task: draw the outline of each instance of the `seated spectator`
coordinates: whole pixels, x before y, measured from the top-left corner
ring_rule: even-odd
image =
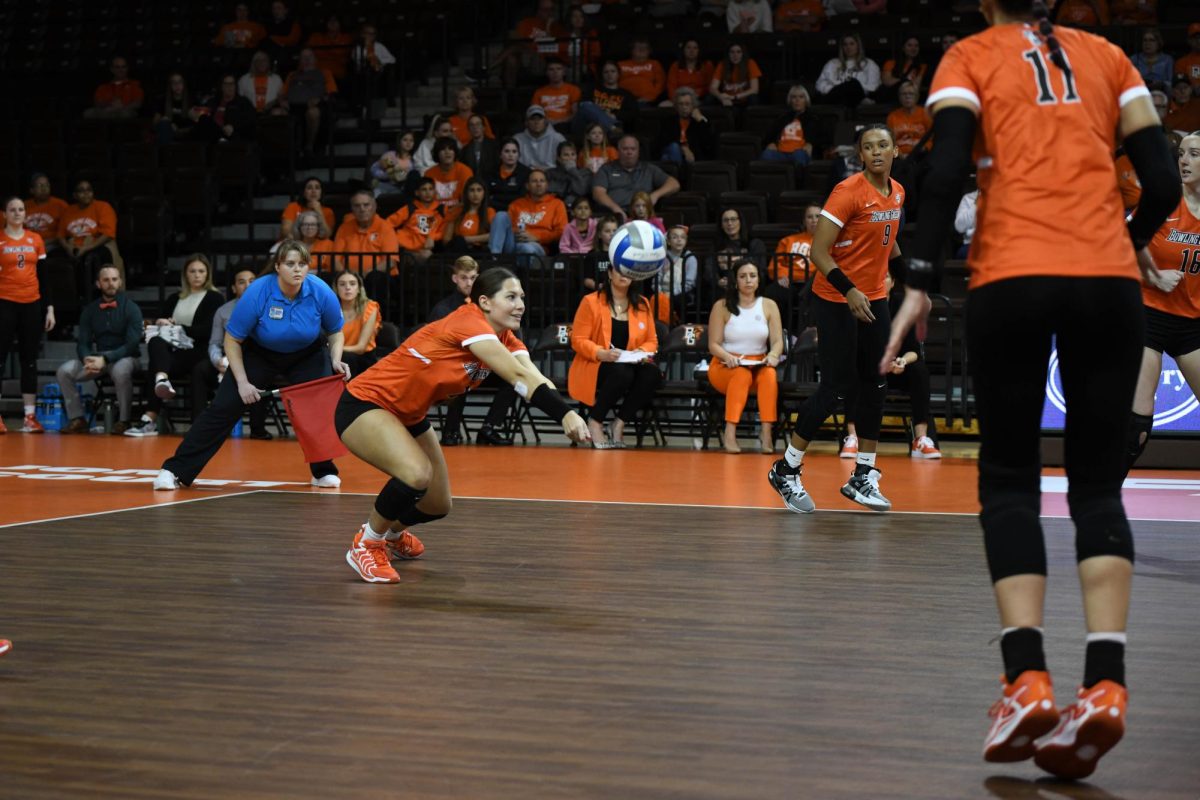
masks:
[[[190,114],[192,106],[184,76],[176,71],[168,76],[167,86],[162,96],[157,103],[152,119],[156,142],[161,145],[170,143],[178,137],[185,137],[196,124]]]
[[[139,82],[128,78],[128,61],[122,56],[115,56],[110,63],[111,81],[99,85],[93,95],[93,106],[85,110],[83,116],[92,119],[106,119],[131,118],[137,115],[144,102],[144,92]]]
[[[818,203],[811,203],[805,207],[803,215],[804,229],[800,232],[783,238],[777,243],[763,290],[763,294],[773,300],[786,314],[785,326],[794,329],[799,327],[802,295],[810,275],[810,256],[813,239],[820,217],[822,206]]]
[[[841,37],[838,55],[826,63],[815,85],[821,102],[853,108],[863,102],[867,95],[877,90],[882,82],[878,64],[866,57],[860,35],[849,32]]]
[[[543,75],[545,71],[545,56],[557,54],[559,49],[558,39],[564,36],[565,31],[557,19],[557,3],[553,0],[537,0],[535,15],[521,20],[507,39],[518,43],[507,46],[487,67],[488,71],[501,68],[503,84],[507,89],[515,87],[519,73],[523,70],[534,75]]]
[[[168,316],[156,319],[153,324],[159,326],[181,326],[194,345],[186,348],[172,343],[162,336],[154,336],[147,343],[151,380],[148,389],[149,400],[138,424],[124,431],[126,436],[142,437],[158,435],[157,421],[163,402],[174,398],[177,392],[169,379],[190,375],[197,362],[207,357],[207,344],[210,340],[213,322],[217,310],[226,301],[213,285],[211,265],[206,257],[197,253],[188,257],[180,280],[180,290],[167,298],[166,308],[172,310]],[[196,419],[206,406],[207,399],[199,392],[192,392],[192,420]]]
[[[309,35],[306,46],[314,50],[318,68],[328,71],[341,86],[347,75],[351,48],[355,40],[350,34],[343,31],[338,16],[331,15],[326,19],[324,32],[315,32]]]
[[[901,157],[907,157],[921,140],[932,128],[932,120],[925,108],[917,104],[918,90],[912,83],[906,82],[900,86],[898,94],[901,106],[889,113],[886,122],[888,128],[892,131],[896,146]]]
[[[593,122],[601,125],[606,134],[614,132],[619,133],[630,129],[635,121],[638,108],[637,99],[628,91],[619,86],[620,69],[616,62],[609,60],[603,63],[600,70],[601,82],[599,86],[594,86],[584,93],[577,109],[574,124],[575,130],[585,130]]]
[[[691,87],[681,87],[675,91],[674,104],[677,115],[662,123],[654,149],[661,161],[690,164],[699,161],[712,160],[716,155],[716,136],[707,118],[701,113],[699,98]]]
[[[480,386],[495,389],[495,395],[486,417],[477,434],[476,442],[481,445],[510,446],[513,440],[503,434],[506,422],[516,401],[517,393],[511,385],[492,374]],[[438,302],[430,311],[428,321],[433,322],[443,318],[470,301],[469,297],[479,272],[479,265],[472,256],[466,255],[455,260],[451,267],[451,279],[456,291]],[[463,394],[446,401],[446,416],[442,428],[440,442],[442,446],[456,446],[462,443],[462,421],[467,395]]]
[[[454,134],[453,126],[449,119],[440,115],[435,115],[431,120],[429,129],[425,137],[419,144],[413,158],[415,168],[419,175],[424,175],[436,162],[433,151],[434,145],[438,140],[449,138],[457,140]]]
[[[747,34],[773,31],[773,18],[770,4],[765,0],[729,0],[726,11],[726,21],[729,32],[737,34]]]
[[[649,192],[653,204],[657,204],[662,197],[678,192],[680,188],[678,180],[668,175],[658,165],[640,162],[640,143],[636,137],[627,134],[618,141],[618,161],[605,166],[594,176],[592,194],[598,210],[614,214],[623,221],[627,215],[626,211],[635,193],[642,191]]]
[[[633,40],[631,47],[631,58],[617,62],[620,73],[618,86],[632,93],[642,107],[655,105],[663,93],[666,82],[666,76],[662,66],[658,61],[651,58],[651,48],[649,40],[640,37]]]
[[[547,124],[544,109],[539,106],[529,106],[525,116],[525,129],[513,137],[520,147],[520,161],[529,168],[548,169],[556,165],[556,155],[559,144],[565,141],[565,137]]]
[[[357,104],[366,105],[370,99],[381,96],[387,99],[389,105],[394,105],[396,96],[395,81],[395,58],[388,48],[377,40],[377,31],[373,24],[368,23],[361,26],[359,41],[351,51],[350,60],[355,73],[354,94]]]
[[[489,206],[486,185],[478,178],[474,177],[467,180],[464,187],[462,203],[448,212],[443,229],[443,242],[448,252],[486,252],[493,222],[497,212]]]
[[[562,130],[569,130],[570,124],[574,118],[581,95],[581,91],[578,86],[565,82],[566,66],[557,56],[547,60],[546,73],[547,84],[534,92],[530,104],[544,108],[546,119],[554,126],[564,126]]]
[[[714,104],[718,103],[727,107],[751,105],[758,102],[759,83],[762,73],[756,61],[746,55],[745,48],[739,43],[730,44],[726,59],[719,63],[714,71],[707,100]]]
[[[964,259],[968,257],[970,243],[973,238],[976,227],[976,215],[979,190],[975,189],[963,195],[958,206],[954,222],[955,229],[962,237],[962,244],[955,254],[955,258]],[[1136,201],[1131,205],[1136,205]]]
[[[31,177],[29,196],[25,202],[26,215],[24,224],[25,228],[39,234],[48,251],[61,247],[60,234],[61,222],[69,205],[66,202],[52,194],[50,180],[46,174],[36,171]]]
[[[823,26],[825,19],[825,11],[821,0],[784,0],[776,7],[774,28],[776,32],[819,32]]]
[[[759,265],[765,264],[765,247],[762,241],[750,238],[748,228],[743,223],[740,212],[736,209],[725,209],[720,216],[720,226],[716,238],[714,252],[709,258],[708,264],[709,284],[718,286],[722,291],[729,285],[730,271],[735,264],[748,259]]]
[[[257,277],[256,271],[244,267],[236,272],[229,292],[230,300],[219,307],[214,314],[211,333],[207,345],[207,359],[198,359],[191,373],[191,384],[194,397],[207,404],[218,385],[225,377],[229,363],[224,350],[224,338],[226,326],[238,301],[246,289]],[[270,440],[274,437],[266,429],[266,418],[269,408],[268,404],[259,402],[249,406],[250,431],[249,438],[261,440]],[[318,215],[312,212],[305,212],[300,219],[310,214],[315,219]]]
[[[473,173],[478,176],[495,171],[498,165],[500,144],[496,139],[487,137],[486,121],[479,115],[473,115],[468,122],[468,128],[469,140],[462,146],[459,156],[459,160],[471,169]]]
[[[451,124],[456,142],[460,147],[465,146],[470,139],[469,123],[472,116],[479,116],[483,123],[484,134],[487,139],[494,139],[495,137],[490,123],[485,116],[477,111],[478,100],[474,90],[467,85],[458,89],[455,94],[456,111],[447,118]]]
[[[255,53],[251,60],[250,70],[239,78],[237,85],[238,94],[253,104],[255,111],[261,114],[268,113],[281,114],[286,113],[286,104],[281,103],[281,95],[283,87],[283,80],[273,72],[270,58],[266,52],[260,50]]]
[[[579,196],[570,209],[571,219],[564,228],[559,241],[559,252],[563,254],[575,254],[582,255],[590,252],[594,244],[597,226],[597,219],[593,217],[590,200],[585,196]]]
[[[445,207],[437,200],[435,184],[432,178],[424,177],[417,181],[414,199],[387,218],[387,223],[393,227],[400,252],[418,263],[423,264],[428,260],[442,235],[442,225],[445,218]]]
[[[874,94],[876,102],[891,103],[898,100],[900,88],[903,83],[908,82],[914,86],[919,96],[923,88],[929,65],[921,56],[919,39],[913,35],[905,39],[899,56],[885,62],[880,76],[881,84]]]
[[[787,104],[790,109],[777,119],[767,137],[768,142],[760,157],[765,160],[789,161],[802,166],[811,163],[814,146],[807,136],[811,116],[809,112],[811,101],[807,88],[797,84],[788,89]]]
[[[597,220],[595,237],[592,248],[586,257],[582,285],[588,292],[596,290],[598,283],[609,270],[611,263],[608,251],[612,240],[619,226],[620,222],[617,218],[610,215],[604,215]]]
[[[338,254],[360,254],[356,256],[343,256],[341,268],[362,273],[371,273],[365,281],[368,290],[373,296],[384,297],[387,290],[386,277],[389,271],[397,271],[392,261],[399,247],[393,226],[377,214],[377,206],[373,193],[361,188],[350,196],[351,217],[340,224],[335,236],[334,249]],[[372,282],[375,275],[382,276],[383,290],[379,292]]]
[[[75,202],[65,209],[58,228],[59,244],[66,255],[75,260],[75,274],[85,282],[86,276],[96,275],[99,267],[109,263],[117,267],[124,286],[124,269],[116,246],[117,215],[112,206],[105,201],[95,199],[93,186],[89,180],[81,179],[76,182],[74,193]],[[90,288],[82,292],[85,296],[90,294]]]
[[[214,142],[228,140],[251,141],[255,138],[255,125],[256,113],[252,104],[237,93],[237,78],[231,74],[223,75],[217,89],[189,112],[195,123],[189,138],[199,141]]]
[[[342,271],[335,276],[334,289],[339,299],[344,323],[342,330],[344,338],[343,361],[350,366],[352,376],[358,376],[376,362],[376,339],[383,321],[379,303],[368,298],[361,275],[348,271]]]
[[[434,182],[436,200],[444,206],[446,210],[458,205],[461,201],[462,193],[466,183],[474,174],[470,168],[458,161],[458,143],[450,137],[436,142],[433,150],[436,162],[423,176],[429,178]]]
[[[524,255],[545,256],[557,244],[567,223],[566,208],[562,201],[548,193],[548,184],[545,172],[540,169],[534,169],[529,172],[526,196],[513,201],[505,212],[498,213],[493,221],[489,247],[492,254],[511,253]]]
[[[572,83],[579,84],[586,78],[594,79],[597,73],[601,50],[598,32],[588,24],[586,15],[578,5],[573,5],[568,12],[568,24],[559,47],[559,56],[568,66],[568,74]]]
[[[485,173],[481,176],[485,184],[491,207],[499,211],[507,211],[508,205],[524,193],[531,170],[519,161],[520,147],[514,138],[507,138],[501,143],[498,162],[494,171]]]
[[[708,94],[712,79],[713,65],[707,60],[702,61],[700,45],[696,39],[690,38],[684,42],[679,59],[670,66],[667,75],[667,98],[661,105],[672,105],[680,88],[687,87],[692,89],[698,99],[702,99]]]
[[[751,392],[757,396],[760,425],[760,452],[769,454],[774,452],[773,426],[778,418],[778,378],[776,373],[784,348],[780,311],[775,302],[763,296],[758,266],[749,260],[735,264],[734,279],[725,289],[724,297],[714,303],[709,318],[708,339],[711,358],[707,375],[712,387],[725,396],[723,445],[726,453],[741,453],[737,440],[737,428]]]
[[[667,293],[669,300],[669,309],[673,318],[681,319],[689,308],[695,311],[695,299],[692,295],[696,287],[698,275],[698,259],[688,248],[688,228],[683,225],[672,225],[667,232],[667,258],[656,279],[659,291]]]
[[[385,194],[395,194],[410,195],[420,174],[415,167],[416,135],[411,131],[403,131],[397,136],[395,149],[386,152],[369,168],[375,197]]]
[[[576,313],[571,330],[571,345],[576,354],[568,372],[568,392],[572,398],[590,408],[588,423],[593,447],[597,449],[624,448],[624,428],[650,405],[661,378],[658,368],[648,360],[632,363],[617,363],[624,351],[640,351],[652,357],[658,350],[656,326],[650,303],[641,294],[641,283],[620,275],[610,267],[600,289],[584,297]],[[609,439],[604,428],[605,417],[619,402]]]
[[[825,0],[827,14],[831,16],[842,14],[864,15],[869,14],[885,13],[887,9],[887,0]]]
[[[1053,6],[1053,18],[1055,23],[1075,27],[1094,27],[1110,24],[1111,19],[1109,6],[1107,0],[1062,0]]]
[[[315,151],[318,134],[322,127],[324,117],[328,115],[329,104],[337,93],[337,86],[331,74],[326,70],[317,67],[315,53],[310,47],[301,51],[297,68],[289,74],[282,91],[282,96],[292,114],[304,120],[304,137],[301,151],[303,155],[312,155]]]
[[[250,11],[247,3],[238,3],[234,10],[235,17],[233,22],[224,23],[212,41],[213,46],[229,49],[252,49],[258,47],[259,43],[266,37],[266,30],[262,25],[250,19]]]
[[[1121,25],[1154,25],[1158,23],[1157,10],[1157,0],[1111,0],[1110,5],[1113,21]]]
[[[586,169],[577,166],[577,153],[575,145],[571,142],[565,140],[558,145],[555,167],[546,172],[550,193],[558,197],[568,207],[573,207],[578,197],[590,196],[592,173]]]
[[[310,254],[312,270],[316,274],[332,272],[335,264],[332,254],[336,250],[322,214],[310,209],[301,211],[295,218],[293,228],[293,238],[305,245]],[[272,254],[276,253],[279,243],[271,249]]]
[[[295,20],[287,6],[282,0],[275,0],[271,4],[271,14],[264,26],[267,35],[262,45],[275,62],[286,66],[293,63],[294,51],[300,44],[302,33],[299,23]],[[313,62],[315,66],[315,53]]]
[[[1115,155],[1115,166],[1117,173],[1117,182],[1122,198],[1123,209],[1130,213],[1140,203],[1141,186],[1131,161],[1121,148],[1118,149]],[[972,208],[972,220],[974,213]]]
[[[1186,75],[1192,84],[1194,95],[1200,95],[1200,22],[1189,24],[1187,30],[1189,53],[1178,59],[1175,63],[1176,72]]]
[[[1160,88],[1163,84],[1155,83],[1151,89],[1151,98],[1157,114],[1165,129],[1166,126],[1166,117],[1170,110],[1170,98],[1167,92]]]
[[[1164,123],[1167,128],[1186,135],[1200,128],[1200,99],[1195,98],[1193,86],[1188,77],[1183,74],[1175,75],[1171,90],[1171,100],[1168,113],[1164,119]]]
[[[91,381],[102,375],[110,376],[117,394],[119,419],[109,432],[118,436],[130,427],[132,418],[133,374],[137,370],[143,327],[143,315],[137,304],[124,292],[119,271],[113,265],[105,264],[97,270],[96,281],[99,297],[83,308],[78,325],[76,347],[78,358],[64,363],[57,369],[56,378],[62,394],[65,410],[70,421],[63,433],[87,433],[89,429],[76,385],[79,381]]]
[[[583,143],[578,156],[578,165],[587,169],[595,175],[605,164],[618,160],[617,150],[609,144],[604,127],[598,123],[593,123],[586,128],[583,138]]]
[[[282,212],[279,240],[295,238],[294,223],[301,210],[311,210],[320,215],[322,227],[319,233],[321,239],[330,237],[335,224],[334,210],[323,205],[323,183],[315,175],[305,179],[301,192]]]
[[[1174,74],[1173,60],[1171,56],[1163,52],[1164,41],[1160,31],[1156,28],[1148,28],[1143,33],[1141,39],[1141,50],[1131,58],[1132,63],[1147,84],[1158,82],[1169,85]]]
[[[630,204],[629,221],[641,220],[645,221],[657,228],[665,235],[667,231],[662,218],[654,215],[654,205],[649,192],[639,191],[634,194]]]

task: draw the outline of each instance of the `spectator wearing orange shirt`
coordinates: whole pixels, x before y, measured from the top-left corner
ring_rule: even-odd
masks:
[[[99,85],[93,95],[94,107],[85,110],[83,116],[92,119],[106,119],[129,118],[136,116],[144,101],[144,92],[138,81],[129,79],[128,74],[129,70],[127,60],[122,56],[115,56],[110,63],[111,81]]]
[[[809,108],[811,101],[810,95],[804,86],[797,84],[790,88],[787,97],[788,111],[776,120],[771,132],[767,137],[768,143],[760,158],[765,160],[782,161],[791,161],[799,165],[808,165],[812,160],[813,145],[806,130],[810,119]]]
[[[300,195],[285,207],[281,216],[280,241],[291,238],[297,238],[294,228],[294,224],[300,212],[306,210],[314,211],[320,216],[322,227],[319,233],[320,238],[330,238],[335,222],[333,209],[322,205],[323,193],[323,184],[319,178],[312,176],[305,179]]]
[[[318,135],[330,101],[337,92],[337,85],[329,71],[318,67],[314,51],[308,47],[301,51],[297,69],[289,74],[283,88],[282,94],[293,115],[303,115],[305,123],[305,135],[302,152],[311,155],[314,151]]]
[[[302,34],[300,26],[291,14],[286,4],[281,0],[275,0],[271,4],[271,14],[264,26],[267,36],[262,45],[268,52],[276,63],[287,65],[293,64],[294,50],[300,45]]]
[[[566,66],[560,58],[553,57],[547,60],[546,72],[547,84],[536,90],[531,98],[531,105],[539,106],[544,109],[547,121],[554,125],[568,125],[574,118],[578,104],[581,98],[581,91],[579,87],[565,81]]]
[[[932,127],[932,120],[924,107],[917,105],[917,89],[912,83],[906,82],[900,86],[899,93],[900,107],[889,113],[886,121],[893,134],[896,146],[901,157],[907,157],[918,143]]]
[[[532,169],[526,182],[527,195],[512,202],[506,212],[499,212],[493,221],[489,247],[493,254],[514,253],[525,255],[543,256],[558,242],[567,223],[566,207],[561,200],[548,193],[548,182],[545,172],[540,169]]]
[[[434,182],[435,198],[447,210],[459,205],[466,182],[475,175],[472,170],[458,160],[458,145],[451,137],[436,141],[433,150],[436,163],[425,172],[424,177],[429,178]]]
[[[1200,92],[1200,22],[1190,24],[1187,29],[1188,41],[1190,52],[1178,59],[1175,63],[1176,72],[1186,75],[1194,88],[1194,94]]]
[[[447,252],[486,251],[490,234],[491,226],[497,212],[489,206],[486,185],[478,178],[472,177],[466,181],[462,203],[447,214],[442,238]]]
[[[352,375],[359,375],[376,362],[376,338],[383,321],[379,303],[368,298],[361,274],[343,270],[336,275],[333,287],[339,299],[344,323],[342,330],[344,340],[343,361],[350,366]]]
[[[50,180],[46,174],[38,172],[31,175],[30,196],[25,202],[26,217],[24,227],[40,235],[48,251],[62,246],[59,240],[61,221],[69,205],[64,200],[52,195]]]
[[[729,46],[726,59],[716,66],[710,86],[709,98],[714,104],[718,103],[728,107],[754,104],[758,102],[759,80],[763,73],[754,59],[750,58],[741,44],[735,43]]]
[[[594,123],[586,128],[578,156],[578,166],[589,169],[593,174],[597,173],[605,164],[618,159],[618,152],[608,141],[604,127],[599,123]]]
[[[515,86],[521,68],[536,75],[544,74],[546,56],[559,54],[560,43],[556,40],[565,37],[566,32],[557,19],[557,3],[553,0],[538,0],[534,16],[528,17],[519,22],[509,38],[515,42],[504,49],[488,67],[488,69],[502,68],[503,85],[509,89]]]
[[[397,254],[399,247],[393,227],[377,214],[377,206],[374,196],[369,190],[361,189],[350,196],[351,217],[342,222],[335,235],[334,248],[338,254],[360,254],[357,258],[350,256],[342,256],[343,268],[369,274],[366,280],[368,291],[377,297],[385,295],[372,287],[372,276],[377,275],[385,278],[388,272],[396,272],[392,257]],[[386,292],[386,280],[383,280],[383,291]]]
[[[775,32],[815,32],[820,31],[825,20],[825,10],[821,0],[786,0],[778,5],[775,12]]]
[[[432,178],[422,177],[417,184],[414,200],[388,217],[386,222],[393,227],[401,251],[418,263],[424,264],[431,256],[437,242],[442,238],[442,226],[445,216],[444,206],[437,200],[435,184]]]
[[[477,116],[483,121],[485,137],[489,139],[495,138],[492,128],[486,117],[475,110],[478,104],[478,99],[473,89],[467,85],[457,90],[455,94],[456,111],[447,118],[451,125],[456,139],[460,147],[464,147],[471,138],[469,123],[472,116]]]
[[[1063,0],[1054,6],[1054,19],[1057,24],[1067,25],[1075,27],[1093,27],[1110,24],[1111,16],[1107,0]]]
[[[911,82],[920,94],[929,65],[921,55],[921,47],[919,39],[913,35],[904,40],[900,54],[884,63],[880,76],[880,85],[873,95],[875,101],[883,103],[893,103],[897,101],[900,85],[905,82]]]
[[[712,78],[713,67],[710,61],[700,59],[701,49],[698,40],[692,38],[684,42],[679,59],[672,64],[667,73],[667,98],[662,102],[662,106],[673,105],[678,89],[686,86],[694,91],[697,97],[702,99],[708,94]]]
[[[347,76],[351,47],[355,41],[352,36],[342,30],[339,17],[332,15],[327,18],[324,32],[312,32],[305,45],[316,52],[317,65],[322,69],[328,70],[339,83]]]
[[[59,229],[60,244],[67,255],[76,260],[76,274],[79,278],[82,291],[85,296],[91,293],[89,286],[99,267],[106,263],[111,263],[118,267],[124,283],[124,270],[116,251],[117,216],[112,206],[104,201],[95,199],[93,186],[89,180],[81,179],[75,185],[74,196],[76,202],[67,207],[60,222]]]
[[[266,36],[266,29],[260,24],[250,19],[249,5],[240,2],[234,9],[235,17],[234,21],[223,25],[212,41],[214,46],[229,49],[254,49]]]
[[[631,58],[617,62],[620,74],[619,86],[634,95],[642,107],[654,105],[662,95],[666,84],[666,76],[662,66],[658,61],[651,58],[651,47],[648,39],[638,38],[633,41],[631,48]]]
[[[1171,90],[1171,100],[1168,112],[1163,122],[1167,128],[1178,132],[1183,136],[1200,129],[1200,99],[1196,98],[1193,86],[1187,76],[1183,74],[1177,74],[1174,79]]]
[[[783,308],[788,306],[788,294],[801,292],[809,276],[811,247],[820,217],[822,206],[818,203],[809,203],[803,211],[804,230],[781,239],[776,246],[769,273],[770,279],[764,289],[764,293],[776,301]],[[786,293],[781,293],[773,287],[790,291]]]
[[[308,248],[311,260],[309,265],[316,274],[327,273],[333,270],[335,263],[332,254],[335,250],[334,242],[330,237],[329,229],[322,214],[312,210],[303,210],[296,216],[293,227],[294,237]]]

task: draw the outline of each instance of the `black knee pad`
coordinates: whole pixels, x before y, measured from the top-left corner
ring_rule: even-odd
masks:
[[[989,570],[993,583],[1003,578],[1021,574],[1034,574],[1045,575],[1047,571],[1044,538],[1039,519],[1040,507],[1040,484],[1037,470],[1007,468],[980,461],[979,492],[982,509],[980,515]]]
[[[402,525],[409,526],[428,523],[444,518],[447,514],[429,514],[421,511],[414,507],[408,512],[402,515],[398,520]]]
[[[398,520],[411,513],[415,506],[425,494],[427,490],[414,488],[392,477],[385,485],[377,497],[375,503],[375,510],[385,519],[393,521]]]
[[[1128,431],[1127,450],[1126,471],[1132,468],[1145,449],[1151,434],[1153,425],[1153,417],[1151,416],[1134,413],[1131,416]]]
[[[1116,556],[1134,562],[1134,549],[1132,531],[1125,513],[1118,491],[1113,493],[1082,495],[1068,494],[1068,502],[1076,530],[1076,553],[1078,562],[1097,556]]]

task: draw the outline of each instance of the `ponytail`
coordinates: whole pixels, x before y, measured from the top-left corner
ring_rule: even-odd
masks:
[[[1069,79],[1071,75],[1071,70],[1067,62],[1065,55],[1057,38],[1054,34],[1053,25],[1049,18],[1049,13],[1046,4],[1040,0],[1035,0],[1032,6],[1033,17],[1037,24],[1039,33],[1045,40],[1049,48],[1051,60],[1065,75]]]

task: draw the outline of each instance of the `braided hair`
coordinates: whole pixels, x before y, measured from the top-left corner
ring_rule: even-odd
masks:
[[[1071,77],[1071,71],[1064,53],[1058,40],[1054,33],[1054,28],[1049,16],[1049,12],[1045,3],[1040,0],[1035,0],[1032,5],[1033,17],[1037,24],[1039,34],[1043,37],[1049,47],[1051,60],[1060,68],[1068,79]]]

